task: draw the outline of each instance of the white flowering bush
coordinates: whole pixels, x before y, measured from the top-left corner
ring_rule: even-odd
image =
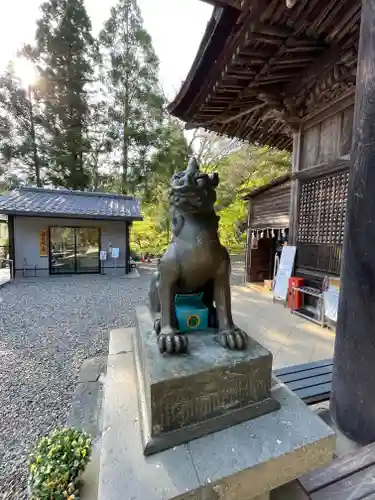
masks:
[[[37,444],[33,451],[30,455],[28,463],[29,473],[29,484],[30,500],[75,500],[79,499],[80,477],[90,458],[92,446],[91,437],[82,430],[71,428],[56,429],[48,436],[41,439]]]

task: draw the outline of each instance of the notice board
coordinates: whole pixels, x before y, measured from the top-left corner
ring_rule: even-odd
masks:
[[[292,276],[295,261],[296,251],[296,246],[284,246],[282,250],[280,262],[278,270],[275,279],[274,287],[273,292],[274,298],[278,300],[287,300],[289,278]]]

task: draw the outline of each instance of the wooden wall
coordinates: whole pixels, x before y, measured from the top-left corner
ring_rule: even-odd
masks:
[[[252,230],[258,230],[270,228],[277,229],[284,229],[288,228],[291,202],[291,180],[289,178],[280,184],[271,187],[265,191],[253,196],[249,202],[248,233],[246,255],[246,281],[251,282],[260,282],[266,279],[272,279],[272,274],[274,257],[276,246],[276,239],[265,236],[263,239],[259,239],[257,249],[251,249],[251,234]]]
[[[291,214],[290,218],[291,244],[297,245],[297,258],[296,262],[297,274],[305,277],[312,284],[320,282],[325,275],[338,275],[340,271],[343,234],[345,225],[347,186],[350,167],[350,155],[352,144],[352,131],[354,112],[354,94],[337,103],[333,103],[325,112],[306,120],[294,138],[293,165],[293,176],[291,194]]]
[[[255,196],[252,200],[251,227],[253,229],[276,228],[283,229],[288,227],[289,223],[290,200],[291,182],[292,181],[288,180],[281,184],[276,186],[275,186],[260,194]]]
[[[302,133],[301,154],[299,166],[299,170],[303,170],[323,163],[331,162],[340,157],[350,154],[352,138],[352,128],[354,112],[354,103],[347,108],[336,113],[309,127],[304,129]]]

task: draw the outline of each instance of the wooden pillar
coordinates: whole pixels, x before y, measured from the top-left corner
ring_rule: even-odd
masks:
[[[13,278],[15,277],[16,273],[15,251],[15,244],[14,223],[14,216],[12,215],[8,215],[8,233],[9,259],[13,261]]]
[[[125,257],[125,274],[128,274],[130,271],[130,230],[131,222],[126,222],[125,225],[125,236],[126,240],[125,242],[126,246]]]
[[[252,223],[252,201],[251,197],[248,201],[248,208],[247,227],[246,244],[245,263],[244,278],[245,284],[250,282],[250,277],[251,255],[251,245],[252,233],[251,229]]]
[[[300,185],[299,181],[297,177],[293,177],[291,183],[291,201],[289,217],[288,245],[296,245],[297,241],[298,228],[299,208],[299,201]],[[292,174],[296,174],[299,170],[301,150],[301,130],[293,133],[293,144],[292,167]]]
[[[340,295],[333,374],[331,408],[332,415],[341,430],[349,437],[359,443],[364,444],[375,441],[375,0],[363,0],[358,62],[355,112],[353,130],[352,168],[350,173],[345,237],[344,244]]]

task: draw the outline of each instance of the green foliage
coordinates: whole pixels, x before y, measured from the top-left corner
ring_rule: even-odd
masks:
[[[229,249],[233,253],[240,253],[244,248],[246,244],[246,232],[240,231],[238,225],[242,220],[246,220],[247,210],[246,203],[240,199],[236,198],[225,208],[220,211],[220,215],[219,228],[221,243]]]
[[[89,175],[85,167],[84,156],[89,147],[87,136],[87,130],[89,114],[88,95],[88,86],[93,74],[93,64],[97,57],[96,45],[91,33],[91,23],[86,12],[83,0],[49,0],[41,5],[42,16],[37,24],[35,46],[25,46],[22,54],[37,65],[39,74],[38,84],[34,90],[35,97],[42,107],[41,125],[43,128],[45,144],[49,165],[46,178],[54,185],[70,187],[74,189],[86,189],[89,184]]]
[[[117,0],[96,41],[92,36],[90,20],[87,15],[83,0],[45,0],[41,7],[42,14],[36,26],[35,43],[24,47],[21,54],[36,65],[38,80],[28,92],[24,90],[11,65],[0,78],[0,189],[7,189],[29,183],[44,183],[76,189],[132,193],[142,199],[145,221],[133,224],[132,248],[139,252],[163,252],[170,239],[170,222],[168,210],[168,192],[170,179],[174,172],[185,168],[190,154],[194,152],[206,172],[218,171],[220,175],[216,209],[220,216],[220,231],[222,242],[232,251],[240,251],[245,245],[244,231],[247,205],[240,199],[245,192],[272,180],[290,170],[290,154],[265,147],[245,146],[234,139],[224,139],[212,133],[195,129],[189,144],[181,124],[165,113],[165,101],[158,78],[159,62],[150,36],[145,29],[137,0]]]
[[[234,253],[243,252],[246,244],[246,235],[245,231],[247,214],[247,203],[241,199],[246,192],[268,183],[274,179],[283,175],[291,170],[291,158],[288,152],[276,150],[267,146],[261,147],[250,145],[242,148],[221,159],[217,166],[221,179],[218,191],[218,198],[217,209],[221,217],[219,225],[222,243]]]
[[[139,254],[151,253],[160,254],[165,250],[169,242],[169,235],[167,229],[161,230],[160,227],[160,219],[155,213],[154,205],[144,205],[142,208],[142,212],[144,216],[144,220],[141,222],[134,222],[132,226],[131,237],[131,246],[132,250]]]
[[[220,216],[219,227],[221,242],[233,253],[243,252],[246,244],[246,235],[244,230],[247,216],[247,204],[241,197],[248,191],[265,184],[289,171],[291,167],[290,154],[284,151],[280,151],[266,147],[257,147],[252,145],[239,147],[233,144],[230,148],[225,140],[221,148],[217,137],[210,136],[209,140],[213,140],[212,148],[204,137],[204,154],[202,159],[207,159],[207,163],[202,165],[201,169],[209,172],[218,171],[220,176],[220,182],[217,192],[217,199],[216,210]],[[170,179],[174,171],[185,169],[190,148],[186,141],[172,141],[173,147],[167,145],[154,156],[154,171],[147,204],[143,206],[144,222],[133,224],[132,237],[132,248],[138,252],[161,253],[169,243],[170,237],[170,224],[168,210],[168,191]],[[174,123],[175,131],[178,135],[178,124]]]
[[[162,253],[170,241],[170,224],[168,200],[168,192],[170,180],[174,172],[183,170],[187,164],[189,156],[192,152],[184,136],[180,123],[168,117],[164,122],[164,126],[159,138],[160,144],[151,157],[149,172],[140,188],[142,188],[144,203],[142,207],[144,218],[143,222],[134,223],[131,234],[132,240],[132,248],[138,252]]]
[[[3,171],[11,167],[17,167],[19,174],[23,174],[27,181],[39,184],[41,167],[42,167],[39,151],[41,147],[41,139],[40,128],[38,125],[40,118],[40,109],[31,102],[29,93],[22,87],[20,79],[17,76],[13,64],[9,63],[3,75],[0,76],[0,149]]]
[[[79,499],[79,476],[83,471],[89,460],[91,452],[91,439],[89,435],[81,430],[69,428],[55,430],[47,437],[43,437],[38,443],[34,451],[30,454],[28,468],[29,466],[29,486],[31,494],[31,500],[47,500],[51,499],[58,500],[75,500]]]
[[[110,16],[99,36],[103,57],[103,67],[106,85],[106,97],[108,104],[107,114],[110,119],[107,135],[108,143],[112,149],[119,152],[120,159],[117,164],[118,168],[121,173],[121,192],[134,192],[136,186],[147,176],[149,168],[149,157],[151,149],[156,145],[159,136],[163,113],[164,99],[161,93],[158,80],[158,72],[159,62],[152,46],[151,38],[143,26],[143,22],[139,8],[135,0],[120,0],[111,10]]]
[[[291,167],[290,154],[284,151],[280,151],[266,146],[260,147],[251,145],[241,147],[241,148],[221,158],[217,163],[213,164],[203,165],[203,169],[207,171],[217,170],[220,175],[220,182],[218,192],[218,197],[219,201],[218,208],[220,210],[232,203],[235,193],[239,192],[245,192],[265,184],[289,171]]]
[[[149,164],[149,172],[145,178],[144,191],[145,201],[157,203],[161,202],[162,206],[167,204],[167,198],[165,190],[174,172],[185,169],[190,154],[192,154],[192,150],[188,145],[181,126],[179,122],[167,116],[163,123],[158,140],[158,147],[152,155]]]

